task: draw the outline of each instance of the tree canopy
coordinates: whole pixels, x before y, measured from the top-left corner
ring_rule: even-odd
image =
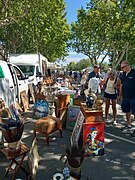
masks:
[[[89,60],[90,59],[84,59],[80,60],[81,61],[74,63],[76,62],[70,62],[67,66],[67,70],[69,71],[73,70],[74,71],[80,71],[88,67],[91,67],[92,66]]]
[[[87,5],[86,11],[84,8],[79,9],[78,12],[77,21],[72,23],[71,28],[72,34],[72,38],[71,45],[74,51],[81,53],[88,56],[92,64],[98,63],[97,60],[100,55],[104,53],[104,57],[101,63],[102,63],[108,54],[112,63],[113,68],[116,68],[121,60],[126,56],[126,51],[130,52],[129,54],[130,56],[133,52],[135,41],[135,11],[134,7],[135,3],[131,0],[117,0],[119,1],[111,0],[102,0],[104,1],[91,0]]]
[[[116,68],[122,59],[128,59],[132,63],[134,62],[133,58],[134,58],[135,30],[135,2],[132,0],[101,0],[103,1],[92,0],[87,4],[86,9],[82,8],[77,10],[77,20],[71,24],[71,31],[66,18],[65,4],[64,0],[34,0],[36,1],[27,0],[23,1],[24,0],[4,0],[0,2],[0,10],[1,14],[0,21],[0,42],[4,42],[6,49],[9,53],[35,53],[39,52],[45,56],[51,61],[55,61],[59,59],[64,59],[68,52],[68,45],[70,44],[72,49],[78,53],[81,53],[88,56],[89,60],[92,65],[98,63],[97,59],[102,55],[103,59],[100,63],[101,65],[103,63],[106,56],[109,55],[111,64],[112,64],[113,68]]]
[[[67,22],[65,8],[65,2],[62,0],[53,0],[55,1],[47,0],[37,0],[33,1],[29,0],[21,1],[23,0],[16,0],[12,1],[5,0],[0,2],[1,17],[0,18],[0,41],[5,43],[6,48],[9,53],[35,53],[39,52],[45,56],[51,61],[55,61],[58,59],[62,59],[66,56],[68,51],[67,47],[67,43],[70,38],[70,28]]]

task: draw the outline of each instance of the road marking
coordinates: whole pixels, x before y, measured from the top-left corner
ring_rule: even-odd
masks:
[[[105,134],[118,139],[128,142],[135,145],[135,142],[132,141],[118,136],[114,135],[110,133],[105,133]]]
[[[120,162],[120,161],[108,159],[105,159],[106,162],[112,163],[118,165],[122,165],[126,166],[131,167],[132,164]]]
[[[131,179],[128,177],[112,177],[112,179],[121,179],[119,180],[127,179]]]

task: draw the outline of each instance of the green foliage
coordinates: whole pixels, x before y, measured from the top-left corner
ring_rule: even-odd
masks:
[[[65,2],[62,0],[53,0],[55,1],[47,0],[34,0],[36,1],[27,0],[23,1],[19,0],[15,0],[7,3],[10,3],[3,9],[0,23],[3,22],[6,17],[12,17],[12,22],[4,24],[1,23],[0,31],[0,35],[1,39],[0,40],[5,42],[7,50],[11,53],[34,53],[39,52],[47,57],[51,61],[55,61],[59,58],[63,59],[67,54],[67,43],[70,38],[70,30],[69,26],[67,22],[65,11]],[[2,10],[2,2],[0,6]]]
[[[135,3],[131,0],[127,1],[127,0],[120,1],[108,0],[99,1],[95,0],[91,0],[87,6],[86,10],[82,8],[78,10],[77,21],[71,24],[72,38],[71,45],[74,51],[81,53],[88,56],[92,64],[97,63],[97,59],[102,53],[107,54],[111,54],[111,59],[113,63],[113,68],[116,68],[121,60],[123,59],[126,49],[131,50],[134,48],[135,40],[135,12],[134,7]],[[105,60],[103,59],[101,63]]]
[[[75,62],[71,62],[67,65],[66,69],[69,71],[75,70],[74,69],[76,65],[76,63]]]
[[[74,63],[76,62],[70,62],[67,66],[67,70],[69,71],[73,70],[71,71],[80,71],[88,67],[91,67],[92,66],[90,60],[88,59],[84,59],[80,60],[81,61]]]

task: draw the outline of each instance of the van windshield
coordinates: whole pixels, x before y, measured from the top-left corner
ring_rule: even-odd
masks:
[[[32,76],[34,75],[35,66],[29,65],[18,65],[19,67],[25,75]]]

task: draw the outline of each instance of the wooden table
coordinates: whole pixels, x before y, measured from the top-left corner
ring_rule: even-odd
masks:
[[[94,122],[103,122],[103,110],[92,110],[92,109],[87,107],[86,104],[87,103],[81,103],[81,110],[85,118],[85,123]]]
[[[21,148],[20,152],[12,154],[13,155],[9,155],[9,153],[8,148],[5,148],[1,149],[1,153],[2,151],[5,155],[7,160],[10,160],[10,164],[8,166],[6,170],[6,172],[4,176],[6,177],[10,170],[13,175],[12,180],[14,180],[18,173],[19,169],[21,169],[27,176],[27,177],[29,176],[29,172],[22,166],[23,161],[26,155],[29,151],[30,150],[25,144],[21,143]],[[14,162],[15,166],[14,169],[12,166]],[[22,158],[20,159],[18,161],[18,158]]]

